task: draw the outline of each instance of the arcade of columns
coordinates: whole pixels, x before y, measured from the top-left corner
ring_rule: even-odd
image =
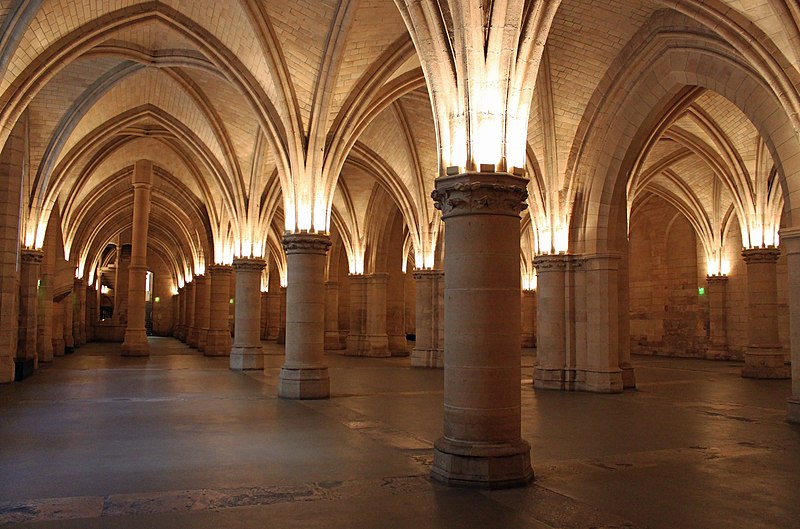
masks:
[[[11,382],[90,340],[120,342],[125,356],[148,356],[148,320],[154,334],[173,335],[209,356],[227,356],[234,371],[264,369],[263,339],[286,344],[277,395],[289,399],[322,399],[331,396],[325,349],[360,356],[408,355],[411,367],[444,369],[444,434],[435,444],[432,476],[451,485],[504,487],[531,481],[530,445],[521,437],[521,348],[536,346],[535,388],[609,393],[636,386],[630,354],[698,339],[707,358],[741,358],[743,377],[794,380],[787,419],[800,420],[800,209],[800,104],[800,11],[790,1],[770,0],[770,17],[731,7],[724,0],[630,1],[617,12],[605,2],[541,0],[428,0],[296,2],[297,21],[286,21],[277,3],[240,0],[224,13],[205,0],[191,7],[151,1],[113,11],[72,12],[66,2],[2,2],[5,36],[0,42],[0,182],[4,215],[0,219],[0,381]],[[566,69],[581,38],[603,67]],[[405,334],[417,337],[409,351]]]

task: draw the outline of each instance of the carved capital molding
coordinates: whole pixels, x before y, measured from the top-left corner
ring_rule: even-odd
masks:
[[[282,244],[286,254],[316,254],[325,255],[330,247],[331,243],[330,236],[322,234],[298,233],[287,234],[283,237]]]
[[[572,264],[574,265],[576,261],[573,256],[566,254],[542,254],[544,255],[539,255],[534,258],[534,266],[539,273],[557,271],[565,271],[568,265]]]
[[[232,266],[228,265],[215,264],[207,267],[207,269],[211,276],[213,282],[213,277],[229,276],[232,274],[233,268]]]
[[[527,186],[528,180],[508,173],[463,173],[457,175],[441,177],[436,180],[436,189],[431,193],[436,209],[441,210],[443,220],[454,216],[469,215],[498,215],[519,217],[520,212],[527,208],[525,201],[528,197]]]
[[[43,262],[44,254],[43,250],[31,249],[21,249],[21,262],[27,264],[39,264]]]
[[[723,287],[727,284],[729,279],[727,275],[711,275],[706,277],[707,284],[711,287]]]
[[[238,272],[256,272],[260,273],[266,266],[266,262],[263,258],[242,257],[233,259],[233,268]]]
[[[444,271],[440,269],[422,269],[420,270],[414,270],[412,275],[415,280],[427,280],[444,279]]]
[[[742,256],[746,264],[765,263],[776,263],[781,253],[779,248],[773,247],[768,247],[766,248],[756,248],[746,249],[742,251]]]

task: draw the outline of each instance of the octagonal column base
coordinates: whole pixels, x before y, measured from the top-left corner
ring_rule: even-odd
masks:
[[[431,475],[432,479],[450,486],[489,489],[498,489],[525,486],[533,480],[534,476],[530,461],[530,445],[521,439],[514,443],[502,444],[492,444],[455,442],[441,437],[434,445],[434,459]]]
[[[129,329],[125,331],[124,341],[122,345],[122,356],[129,356],[134,357],[149,356],[150,351],[146,331],[145,329]]]
[[[763,379],[786,379],[790,378],[790,370],[789,366],[785,365],[783,352],[781,348],[768,347],[764,348],[749,346],[745,353],[745,365],[742,370],[742,377],[746,378]]]
[[[307,368],[292,368],[282,367],[279,378],[278,396],[282,398],[303,400],[324,399],[329,398],[330,394],[330,381],[327,367]]]
[[[230,354],[230,363],[229,365],[231,370],[262,370],[264,366],[264,357],[262,348],[260,346],[248,347],[237,346],[232,348]]]

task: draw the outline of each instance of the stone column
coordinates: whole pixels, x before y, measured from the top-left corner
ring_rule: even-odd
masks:
[[[37,348],[38,318],[38,284],[40,277],[40,270],[44,255],[44,251],[32,249],[21,249],[20,277],[19,324],[16,362],[18,377],[21,373],[23,378],[30,376],[38,365]]]
[[[350,275],[350,298],[349,331],[346,340],[346,355],[355,356],[359,356],[363,355],[366,348],[366,286],[366,276],[360,275]]]
[[[205,356],[230,356],[232,341],[229,326],[229,307],[230,283],[232,272],[232,267],[224,265],[213,265],[208,267],[210,278],[210,297],[208,330],[204,352]]]
[[[197,341],[196,346],[199,351],[205,351],[209,329],[210,319],[210,305],[211,299],[210,282],[208,277],[204,275],[199,275],[194,278],[195,290],[195,322]]]
[[[149,351],[145,320],[146,303],[147,245],[149,218],[151,202],[150,197],[153,180],[152,171],[152,162],[145,160],[140,160],[135,163],[132,180],[134,191],[134,199],[132,233],[131,260],[129,267],[128,322],[122,347],[122,354],[126,356],[149,356]]]
[[[114,306],[112,320],[116,325],[126,327],[128,320],[129,269],[131,257],[131,245],[127,244],[122,244],[117,247],[116,269],[115,273],[114,296]]]
[[[519,214],[525,207],[527,180],[507,173],[464,173],[437,178],[433,197],[445,223],[445,312],[444,435],[434,443],[433,479],[452,485],[498,488],[525,484],[534,477],[530,461],[530,445],[521,438],[521,392],[520,285],[519,262],[520,255]]]
[[[53,361],[53,308],[52,287],[55,249],[53,244],[48,241],[46,252],[40,271],[40,282],[37,294],[38,311],[37,348],[37,357],[39,362],[44,362],[48,363]]]
[[[784,363],[784,354],[779,340],[777,298],[777,273],[776,266],[780,253],[778,247],[746,249],[741,253],[747,266],[748,308],[748,345],[745,355],[745,365],[742,371],[742,376],[748,378],[771,379],[790,378],[789,369]]]
[[[340,350],[344,348],[341,337],[339,326],[338,308],[339,304],[339,283],[334,281],[325,281],[325,326],[324,349],[329,350]]]
[[[73,328],[74,346],[78,347],[86,343],[86,323],[85,319],[86,311],[86,284],[85,279],[74,279],[73,293],[74,299]]]
[[[709,345],[706,357],[712,359],[728,359],[729,355],[727,339],[726,310],[727,291],[728,277],[724,275],[707,276],[707,297],[709,305]]]
[[[800,423],[800,228],[781,230],[780,235],[781,243],[785,249],[787,257],[787,265],[788,279],[787,284],[790,324],[791,364],[792,386],[792,395],[788,400],[788,407],[787,420],[796,423]]]
[[[544,389],[553,389],[562,390],[567,389],[566,364],[566,308],[565,299],[566,275],[570,256],[563,254],[557,255],[541,255],[535,257],[534,262],[537,272],[537,347],[536,364],[534,370],[534,387]]]
[[[232,267],[236,270],[235,333],[233,345],[230,355],[230,368],[236,370],[252,370],[263,369],[264,361],[260,338],[259,326],[260,322],[260,296],[261,274],[266,264],[263,258],[236,258]]]
[[[411,352],[410,362],[412,367],[444,368],[444,352],[443,343],[444,331],[443,327],[444,315],[444,270],[415,270],[413,274],[416,290],[415,310],[416,334],[415,346]]]
[[[392,356],[399,357],[409,356],[408,346],[405,329],[405,274],[401,272],[395,272],[389,274],[387,290],[387,312],[386,316],[387,322],[388,345]]]
[[[186,285],[186,342],[190,347],[197,348],[198,332],[196,324],[196,307],[197,291],[195,278],[192,281]]]
[[[178,306],[177,313],[177,323],[175,333],[175,337],[184,343],[186,338],[185,331],[185,319],[186,299],[185,286],[178,289],[177,302]]]
[[[387,296],[388,274],[382,273],[377,273],[366,276],[366,309],[364,346],[363,355],[371,357],[391,357],[387,331]]]
[[[330,236],[319,234],[296,233],[284,236],[283,245],[287,259],[287,296],[285,361],[280,374],[278,393],[281,398],[304,399],[329,398],[330,388],[328,369],[324,363],[325,307],[325,278],[326,254],[331,245]]]
[[[267,339],[276,341],[280,332],[281,322],[281,297],[280,286],[275,293],[271,291],[267,293],[268,320]]]
[[[536,292],[533,290],[524,290],[522,294],[521,302],[522,306],[521,335],[522,347],[527,348],[532,348],[536,347],[536,320],[537,316],[536,305]]]
[[[278,333],[276,339],[277,344],[286,344],[286,328],[287,306],[287,288],[282,286],[279,291],[279,320]]]
[[[63,332],[65,348],[65,354],[70,354],[74,353],[73,316],[74,318],[74,295],[71,293],[62,300],[64,317],[63,320]]]
[[[64,324],[64,300],[53,303],[52,336],[52,347],[54,357],[63,357],[65,353]]]

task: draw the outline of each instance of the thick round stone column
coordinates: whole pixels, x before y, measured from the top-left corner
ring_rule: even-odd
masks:
[[[346,339],[346,349],[345,354],[351,356],[359,356],[363,355],[366,348],[366,319],[367,315],[366,300],[366,295],[367,283],[366,276],[352,274],[349,276],[350,284],[349,307],[349,330]]]
[[[197,284],[194,277],[191,283],[187,283],[186,288],[186,342],[190,347],[197,348],[198,332],[196,317]]]
[[[210,296],[208,329],[205,347],[203,351],[206,356],[230,356],[232,341],[229,326],[229,307],[230,283],[232,272],[232,267],[224,265],[213,265],[208,267],[210,278]]]
[[[150,197],[153,179],[152,172],[152,162],[145,160],[135,162],[132,180],[134,191],[134,198],[132,232],[131,259],[129,267],[128,321],[122,346],[122,354],[126,356],[149,356],[149,349],[145,320],[146,302],[147,266],[147,245],[149,218],[151,202]]]
[[[792,395],[788,400],[788,407],[787,420],[796,423],[800,423],[800,228],[781,230],[780,235],[781,243],[785,249],[787,257],[787,265],[788,279],[787,283],[788,293],[791,358]]]
[[[745,365],[742,371],[742,376],[748,378],[771,379],[789,378],[789,369],[784,363],[784,354],[779,340],[777,298],[777,261],[781,251],[777,247],[748,249],[742,252],[747,268],[748,298],[748,346],[745,353]]]
[[[707,276],[707,297],[709,305],[709,346],[707,352],[706,357],[712,359],[726,359],[730,357],[728,349],[726,317],[726,305],[728,277],[724,275],[714,275],[712,276]]]
[[[339,328],[339,283],[334,281],[326,281],[325,286],[325,325],[324,348],[327,350],[342,350],[344,346]]]
[[[412,367],[444,368],[444,361],[443,336],[443,316],[444,270],[414,270],[413,275],[416,290],[415,309],[415,316],[416,336],[415,345],[411,352],[410,361]]]
[[[530,462],[530,445],[521,438],[521,372],[519,238],[519,214],[525,207],[527,180],[507,173],[465,173],[438,178],[432,195],[445,223],[445,311],[444,436],[435,442],[432,478],[451,485],[497,488],[526,484],[534,477]]]
[[[363,354],[369,357],[391,357],[387,331],[387,296],[388,274],[382,273],[377,273],[366,276],[366,308],[364,349]]]
[[[287,259],[287,296],[285,361],[280,374],[278,393],[281,398],[304,399],[328,398],[330,394],[328,369],[324,362],[325,306],[325,276],[326,254],[332,243],[328,235],[299,233],[284,236],[283,245]]]
[[[263,369],[264,361],[260,338],[260,296],[261,274],[266,264],[263,258],[235,258],[233,264],[236,274],[235,321],[235,329],[233,345],[230,355],[230,368],[236,370],[254,370]]]
[[[532,290],[525,290],[522,293],[521,305],[522,303],[521,337],[522,347],[527,348],[531,348],[536,347],[536,321],[537,317],[536,302],[536,292]]]
[[[40,277],[40,270],[44,255],[44,251],[32,249],[21,249],[20,276],[19,321],[17,350],[15,363],[17,371],[17,379],[24,378],[31,375],[38,365],[37,348],[38,320],[38,284]]]
[[[566,328],[565,321],[566,313],[565,296],[566,274],[570,256],[563,254],[537,256],[534,260],[538,278],[537,285],[537,349],[536,364],[534,368],[534,388],[566,390]]]
[[[195,286],[195,326],[197,330],[197,347],[199,351],[205,351],[206,347],[210,321],[210,304],[211,294],[209,277],[202,275],[197,275],[194,280]]]
[[[74,299],[73,312],[73,328],[74,346],[78,347],[86,343],[86,284],[85,280],[76,278],[74,281],[73,293]]]

